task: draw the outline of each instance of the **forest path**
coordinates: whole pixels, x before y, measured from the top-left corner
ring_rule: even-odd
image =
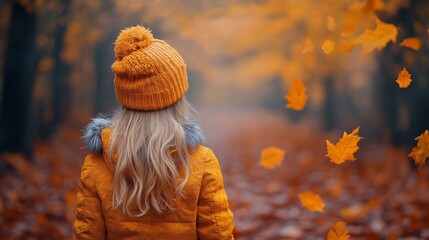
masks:
[[[364,139],[359,143],[360,149],[356,154],[357,160],[339,165],[331,164],[326,156],[326,138],[335,143],[341,135],[340,131],[327,134],[319,130],[317,124],[304,120],[292,123],[282,114],[267,110],[205,110],[200,113],[201,124],[208,138],[207,145],[213,149],[219,159],[223,171],[225,186],[235,218],[235,234],[237,239],[324,239],[336,220],[346,221],[349,233],[356,239],[395,239],[401,236],[408,236],[412,239],[429,239],[429,175],[426,167],[419,172],[410,168],[407,150],[392,147],[387,144],[370,142]],[[47,143],[38,143],[33,163],[26,161],[22,156],[9,154],[0,156],[10,166],[18,171],[8,171],[0,177],[0,239],[67,239],[71,237],[71,224],[74,219],[74,206],[77,182],[85,153],[80,135],[79,127],[62,126],[52,140]],[[268,170],[258,164],[262,148],[275,146],[286,150],[286,156],[282,164],[274,169]],[[325,202],[325,210],[321,213],[308,211],[300,204],[297,194],[310,190],[320,195]]]

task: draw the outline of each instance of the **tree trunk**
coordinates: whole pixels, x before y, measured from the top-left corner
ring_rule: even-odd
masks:
[[[423,132],[428,128],[429,116],[429,110],[425,104],[429,101],[428,71],[427,68],[428,60],[427,56],[428,52],[427,44],[423,42],[422,48],[417,52],[411,52],[412,50],[403,47],[398,49],[398,46],[390,45],[385,49],[380,58],[380,72],[378,87],[380,94],[380,110],[383,114],[384,120],[389,128],[393,145],[415,145],[414,138]],[[423,22],[416,13],[422,6],[417,5],[425,2],[415,0],[412,5],[413,7],[401,9],[395,17],[388,20],[396,25],[400,25],[404,37],[413,37],[416,35],[413,24],[415,22]],[[399,88],[395,81],[399,73],[404,66],[412,75],[413,80],[409,88],[403,89]],[[407,54],[415,59],[413,65],[405,60]]]
[[[115,57],[113,49],[113,44],[115,40],[116,32],[111,34],[107,33],[105,38],[99,43],[95,50],[94,57],[95,66],[96,74],[96,84],[95,95],[96,99],[95,110],[95,114],[102,113],[110,113],[114,108],[117,104],[114,88],[114,82],[113,84],[114,75],[111,69],[111,64],[115,61]]]
[[[63,21],[58,24],[57,29],[55,35],[55,45],[53,50],[55,65],[53,72],[53,82],[54,86],[53,90],[54,114],[54,124],[56,125],[60,122],[65,118],[66,118],[70,108],[70,90],[69,77],[70,66],[61,59],[61,53],[64,47],[64,35],[67,29],[67,25],[65,21]],[[63,5],[62,14],[60,15],[60,19],[64,19],[68,12],[70,4],[70,0],[62,0]]]
[[[39,134],[42,139],[46,139],[51,136],[61,122],[68,117],[67,116],[70,109],[70,95],[71,97],[69,80],[70,70],[70,65],[61,59],[61,54],[64,47],[64,36],[67,30],[67,26],[68,22],[67,19],[71,2],[70,0],[62,0],[60,12],[58,16],[58,23],[54,34],[55,42],[52,52],[53,56],[53,60],[55,64],[52,73],[52,105],[47,107],[45,106],[41,106],[40,113],[39,115],[43,115],[45,111],[51,111],[51,110],[46,108],[52,108],[53,117],[47,121],[40,121],[41,124]]]
[[[4,81],[0,121],[0,152],[22,152],[31,157],[34,142],[33,125],[31,122],[32,116],[32,106],[34,78],[37,64],[36,53],[36,46],[35,42],[36,36],[37,18],[35,12],[29,12],[17,2],[13,2],[11,20],[8,32],[8,38],[6,48],[4,72]]]

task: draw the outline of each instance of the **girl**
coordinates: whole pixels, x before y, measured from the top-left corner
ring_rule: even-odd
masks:
[[[111,67],[115,75],[114,83],[117,98],[123,107],[113,115],[112,119],[96,118],[88,125],[83,136],[89,152],[83,164],[77,197],[77,215],[73,227],[75,239],[167,239],[171,240],[210,239],[233,239],[233,216],[229,208],[219,164],[212,150],[201,145],[204,139],[203,133],[193,119],[194,111],[184,97],[188,84],[185,64],[178,52],[162,40],[154,39],[150,31],[142,26],[136,26],[122,31],[115,42],[115,52],[116,60]]]

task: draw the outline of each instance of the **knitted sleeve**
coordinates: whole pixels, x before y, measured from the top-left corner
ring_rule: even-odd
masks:
[[[106,239],[106,230],[101,206],[101,202],[96,192],[95,183],[96,176],[94,175],[92,159],[92,155],[88,155],[86,158],[82,168],[80,181],[79,183],[77,197],[77,212],[75,221],[73,225],[74,238],[75,240],[92,239]]]
[[[233,230],[233,215],[229,208],[227,196],[224,187],[221,170],[217,159],[213,152],[209,149],[204,165],[204,171],[198,203],[197,222],[197,232],[200,240],[211,239],[209,240],[223,239],[221,240],[230,239],[234,239],[232,232]]]

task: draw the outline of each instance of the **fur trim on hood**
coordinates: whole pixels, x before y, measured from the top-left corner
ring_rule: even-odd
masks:
[[[89,152],[96,153],[102,153],[102,145],[101,132],[104,128],[108,128],[111,124],[111,120],[106,117],[101,116],[92,119],[90,123],[86,126],[82,139],[84,140],[86,148]],[[199,125],[196,123],[190,122],[192,123],[187,123],[182,126],[184,130],[187,144],[188,148],[195,150],[199,144],[205,143],[205,137]]]

